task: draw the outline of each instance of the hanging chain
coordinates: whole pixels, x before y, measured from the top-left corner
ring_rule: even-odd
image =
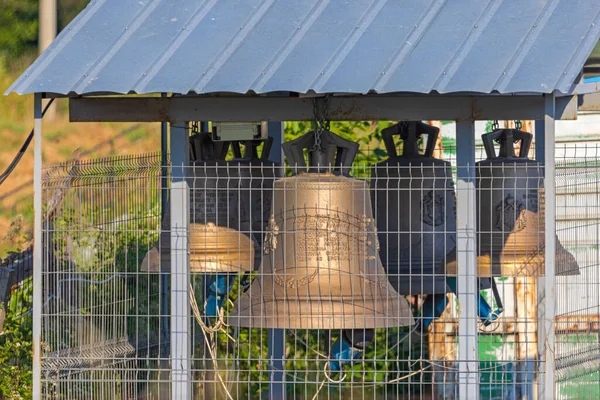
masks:
[[[494,120],[492,126],[492,130],[498,130],[499,128],[499,122],[498,120]]]
[[[195,122],[192,122],[191,130],[192,134],[195,134],[200,133],[199,122],[197,121],[193,121]]]
[[[315,133],[315,142],[310,151],[324,151],[321,140],[321,136],[324,131],[329,131],[330,127],[330,122],[327,117],[329,104],[329,95],[326,95],[323,99],[323,109],[321,113],[319,112],[318,107],[317,99],[313,98],[314,129]]]
[[[522,121],[520,120],[514,120],[514,123],[515,129],[520,130],[522,129]]]
[[[313,151],[318,151],[316,150],[322,151],[321,136],[321,124],[319,119],[319,115],[317,103],[317,99],[313,97],[313,112],[314,122],[315,140],[314,144],[310,150]]]

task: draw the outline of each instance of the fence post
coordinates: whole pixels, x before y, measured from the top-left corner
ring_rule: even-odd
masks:
[[[274,400],[285,400],[286,396],[285,379],[285,356],[286,334],[284,329],[268,329],[268,344],[269,376],[269,399]],[[282,154],[281,145],[284,140],[284,131],[283,122],[268,122],[268,135],[274,139],[271,154],[271,159],[275,162],[282,162]]]
[[[457,121],[456,129],[457,151],[457,251],[457,294],[459,302],[459,399],[479,399],[477,303],[478,285],[477,281],[476,248],[476,220],[477,214],[475,178],[475,132],[474,121]]]
[[[171,217],[170,224],[171,246],[171,306],[170,310],[171,326],[170,344],[171,356],[171,399],[191,399],[191,314],[189,300],[190,269],[189,262],[189,188],[186,180],[189,152],[189,143],[187,123],[180,122],[171,124],[170,129],[171,161],[170,210]]]
[[[41,399],[41,337],[42,315],[42,288],[43,248],[42,239],[43,235],[42,228],[42,137],[42,96],[39,92],[34,95],[34,232],[33,255],[33,325],[32,330],[33,352],[33,374],[32,379],[33,399]]]
[[[542,311],[540,324],[543,328],[538,340],[543,345],[544,373],[543,386],[539,386],[540,392],[537,398],[551,399],[555,397],[554,383],[555,365],[554,353],[555,349],[555,272],[556,268],[555,261],[555,252],[556,244],[555,240],[556,230],[555,185],[555,93],[545,94],[545,116],[543,124],[544,132],[544,140],[543,145],[544,161],[545,221],[545,261],[543,293],[543,298],[539,299],[540,303],[539,307]],[[538,147],[536,142],[536,153]]]

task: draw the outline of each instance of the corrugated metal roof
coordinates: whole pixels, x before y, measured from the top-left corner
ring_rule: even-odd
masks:
[[[171,92],[175,93],[250,92],[260,93],[277,91],[366,93],[371,92],[472,92],[491,93],[568,91],[600,36],[600,0],[523,0],[519,1],[483,0],[430,1],[364,0],[93,0],[48,49],[8,90],[20,93],[43,92],[66,94]]]

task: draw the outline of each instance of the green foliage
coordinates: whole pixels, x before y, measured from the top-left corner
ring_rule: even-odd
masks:
[[[19,57],[26,53],[36,53],[38,40],[38,24],[39,2],[44,0],[0,0],[0,55],[12,59]],[[58,22],[58,29],[60,30],[66,26],[89,2],[89,0],[59,0],[57,14]]]
[[[0,398],[7,399],[31,398],[32,382],[32,316],[31,312],[33,287],[32,281],[30,277],[18,288],[12,294],[5,310],[6,318],[4,322],[3,331],[0,335]]]
[[[58,22],[58,29],[61,30],[69,24],[86,6],[91,0],[58,0],[57,2],[58,8],[57,12]]]
[[[35,50],[37,44],[38,26],[38,0],[0,0],[0,49],[1,55],[9,57],[18,57],[24,54],[28,50]]]

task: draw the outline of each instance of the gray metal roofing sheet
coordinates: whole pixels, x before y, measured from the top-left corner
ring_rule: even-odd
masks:
[[[43,92],[66,94],[112,93],[210,93],[214,92],[259,93],[278,91],[368,93],[407,92],[430,93],[469,92],[492,93],[568,91],[600,37],[600,0],[457,0],[453,1],[357,0],[93,0],[44,53],[7,91],[20,93]]]

